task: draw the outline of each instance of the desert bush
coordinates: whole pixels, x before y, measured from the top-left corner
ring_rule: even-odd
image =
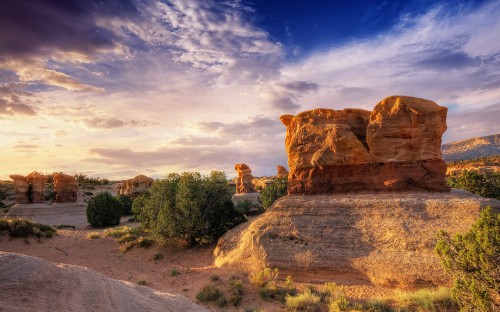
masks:
[[[122,203],[115,198],[108,192],[103,192],[98,194],[94,197],[89,200],[86,211],[87,217],[88,222],[95,227],[105,226],[116,225],[120,223],[120,219],[123,211],[123,207]]]
[[[122,203],[123,207],[123,215],[128,216],[132,214],[132,210],[133,200],[127,195],[121,194],[116,196],[116,199]]]
[[[453,188],[463,189],[481,196],[486,197],[495,198],[500,200],[500,172],[488,172],[480,174],[474,171],[463,171],[461,175],[455,176],[449,176],[447,179],[448,184]]]
[[[466,234],[457,234],[452,237],[444,231],[439,232],[436,251],[442,261],[444,268],[454,276],[454,285],[452,289],[452,296],[458,303],[462,311],[500,311],[500,305],[500,215],[493,212],[490,206],[481,212],[480,217]]]
[[[302,311],[317,312],[321,311],[320,297],[311,292],[311,290],[307,289],[305,291],[295,296],[291,296],[287,295],[286,298],[286,306],[290,309],[294,311]]]
[[[172,268],[169,273],[170,276],[176,276],[181,274],[179,270],[176,268]]]
[[[225,305],[226,305],[227,302],[222,293],[219,289],[211,285],[207,285],[202,288],[196,295],[196,299],[201,302],[212,302],[221,307]]]
[[[269,268],[265,268],[262,270],[256,271],[251,273],[249,277],[251,283],[260,287],[263,287],[271,283],[276,283],[279,273],[279,271],[276,267],[275,269]]]
[[[124,226],[104,231],[104,236],[109,237],[117,238],[119,243],[123,245],[118,249],[122,252],[126,252],[136,246],[144,248],[148,248],[155,244],[155,240],[144,236],[148,235],[141,228],[137,227],[132,227]]]
[[[198,173],[169,174],[165,179],[156,181],[150,189],[150,196],[141,200],[140,205],[134,203],[133,209],[143,226],[150,229],[156,234],[166,237],[183,239],[188,246],[212,242],[218,238],[227,231],[245,220],[244,216],[234,209],[234,205],[231,200],[231,195],[223,172],[214,171],[208,176],[203,177]]]
[[[215,282],[219,280],[221,278],[217,275],[211,275],[209,279],[211,280],[209,281]]]
[[[100,177],[94,178],[89,177],[86,175],[80,173],[75,175],[77,182],[80,186],[80,187],[84,188],[90,186],[98,186],[107,185],[109,184],[109,180],[105,178],[101,179]]]
[[[264,208],[270,207],[274,202],[276,200],[286,195],[287,195],[287,178],[275,178],[273,182],[267,185],[262,192],[260,196],[260,200]]]
[[[240,302],[242,297],[243,291],[243,286],[242,281],[239,277],[235,276],[231,276],[229,280],[229,286],[231,293],[230,298],[229,296],[229,301],[233,306],[237,306]]]
[[[421,309],[424,311],[431,311],[435,312],[452,310],[456,310],[456,304],[452,299],[450,289],[442,287],[435,289],[421,289],[414,292],[404,292],[400,291],[396,292],[397,296],[399,302],[401,302],[410,307],[416,307]]]
[[[43,224],[30,221],[30,220],[19,218],[5,218],[0,220],[0,236],[8,233],[10,237],[26,238],[31,236],[41,238],[50,238],[56,233],[55,229],[48,225]]]
[[[147,281],[144,279],[139,279],[137,283],[142,286],[146,286],[147,285]]]
[[[156,251],[158,252],[155,252],[153,256],[153,260],[158,261],[156,260],[161,260],[163,257],[163,253]]]

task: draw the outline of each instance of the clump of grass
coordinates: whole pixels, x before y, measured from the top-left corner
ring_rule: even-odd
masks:
[[[286,306],[290,309],[294,311],[302,311],[317,312],[321,311],[321,300],[319,296],[313,293],[310,289],[306,289],[305,291],[295,296],[286,295]]]
[[[420,308],[426,311],[445,311],[456,307],[456,303],[453,301],[450,289],[443,287],[435,289],[421,289],[414,292],[408,292],[398,291],[397,293],[398,301],[412,308]]]
[[[234,306],[238,306],[240,302],[242,297],[243,291],[243,286],[242,281],[239,277],[235,276],[231,276],[229,280],[229,285],[231,292],[231,294],[229,298],[229,302]]]
[[[176,268],[172,268],[170,271],[169,275],[172,276],[176,276],[181,274],[179,270]]]
[[[135,246],[138,246],[144,248],[148,248],[154,245],[155,241],[150,238],[144,237],[145,233],[141,228],[137,227],[132,227],[124,226],[104,231],[104,236],[109,237],[118,238],[118,242],[123,245],[118,249],[122,252],[125,252],[131,249]]]
[[[221,307],[227,304],[227,302],[222,293],[219,289],[211,285],[206,285],[197,293],[196,298],[198,301],[203,302],[212,302]]]
[[[153,256],[153,260],[158,261],[156,260],[161,260],[163,257],[163,253],[156,251]]]
[[[147,285],[147,281],[144,279],[139,279],[137,283],[142,286],[146,286]]]
[[[101,237],[99,232],[92,232],[88,234],[87,234],[86,238],[89,239],[96,239],[100,237]]]
[[[211,275],[209,279],[211,280],[209,281],[215,282],[219,280],[221,278],[217,275]]]
[[[287,285],[292,287],[283,287],[279,286],[277,282],[279,273],[279,269],[264,268],[263,270],[252,273],[249,278],[252,284],[260,287],[258,291],[259,295],[262,299],[269,300],[278,300],[284,303],[285,301],[286,295],[294,295],[296,291],[293,285],[293,277],[287,277]]]
[[[10,237],[15,238],[19,237],[20,238],[34,237],[41,238],[50,238],[56,233],[55,229],[48,225],[43,224],[34,222],[26,219],[18,218],[5,218],[0,220],[0,236],[8,233]]]
[[[276,267],[275,269],[269,268],[264,268],[263,270],[257,271],[252,273],[249,278],[250,278],[251,283],[256,285],[260,287],[264,287],[269,284],[272,283],[276,283],[278,275],[279,275],[279,271]]]

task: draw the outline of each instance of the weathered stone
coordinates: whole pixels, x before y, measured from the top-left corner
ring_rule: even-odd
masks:
[[[26,178],[28,182],[31,186],[29,192],[28,190],[28,195],[30,198],[30,202],[33,203],[44,203],[45,201],[45,185],[48,179],[49,178],[45,175],[41,173],[35,171],[26,176]]]
[[[30,199],[28,195],[28,192],[30,188],[28,181],[25,176],[19,175],[10,175],[9,177],[13,180],[14,188],[16,199],[16,203],[19,204],[26,204],[30,203]]]
[[[327,109],[319,109],[303,112],[295,116],[287,115],[281,117],[283,124],[287,127],[286,146],[290,171],[288,194],[320,194],[367,191],[403,191],[407,190],[430,191],[450,191],[445,180],[446,165],[441,158],[440,148],[441,136],[446,129],[446,113],[447,109],[427,100],[402,96],[392,96],[381,101],[371,113],[365,110],[347,109],[339,111]]]
[[[221,267],[232,267],[253,273],[266,267],[278,268],[284,276],[291,275],[298,281],[322,280],[339,282],[357,280],[361,283],[400,287],[445,286],[450,282],[450,275],[446,274],[434,249],[436,242],[436,234],[441,229],[451,233],[466,232],[477,219],[481,210],[490,205],[495,212],[500,212],[500,201],[480,197],[464,191],[455,190],[450,193],[431,193],[415,192],[360,194],[306,195],[297,196],[289,195],[277,200],[265,213],[227,232],[220,240],[214,252],[216,266]]]
[[[238,176],[236,180],[236,194],[249,193],[255,192],[254,187],[252,183],[253,177],[251,173],[251,169],[245,164],[236,164],[235,167],[236,172],[237,170]]]
[[[77,202],[77,194],[79,187],[76,178],[72,176],[61,173],[56,173],[58,174],[54,174],[54,191],[56,194],[55,201],[58,203]]]
[[[139,175],[131,179],[125,180],[120,184],[122,185],[117,186],[118,194],[126,195],[132,198],[135,198],[143,194],[153,185],[154,179],[148,177],[144,175]]]
[[[288,171],[286,168],[280,165],[277,165],[277,177],[280,178],[284,178],[288,177],[289,172]]]

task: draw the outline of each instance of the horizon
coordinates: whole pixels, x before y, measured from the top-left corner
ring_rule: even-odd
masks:
[[[171,172],[196,171],[206,174],[213,170],[225,171],[229,179],[235,176],[234,165],[241,162],[249,165],[254,176],[275,176],[277,164],[288,167],[284,141],[286,129],[279,120],[280,115],[293,114],[320,107],[333,109],[356,108],[371,110],[383,98],[393,95],[405,95],[428,99],[448,108],[447,129],[442,144],[499,133],[500,99],[500,1],[369,1],[357,0],[352,2],[288,1],[286,5],[278,1],[184,1],[180,0],[146,1],[123,0],[93,1],[26,0],[4,4],[0,10],[0,122],[2,149],[0,167],[0,180],[9,180],[9,174],[27,174],[31,171],[77,173],[114,180],[130,179],[140,173],[157,179]]]

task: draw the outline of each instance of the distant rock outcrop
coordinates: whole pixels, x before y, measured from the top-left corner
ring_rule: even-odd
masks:
[[[493,135],[473,138],[465,140],[453,142],[442,145],[441,150],[442,148],[443,159],[448,162],[454,161],[469,160],[479,158],[481,157],[496,156],[500,155],[500,134],[495,134]]]
[[[121,184],[117,185],[117,194],[121,194],[126,195],[132,198],[135,198],[143,194],[153,185],[154,179],[148,177],[144,175],[139,175],[128,180],[124,180]]]
[[[20,175],[10,175],[10,178],[14,180],[14,188],[16,195],[16,203],[21,204],[25,204],[32,203],[37,204],[45,202],[45,185],[49,177],[41,173],[34,171],[29,174],[25,177]]]
[[[129,282],[116,280],[88,268],[67,264],[53,263],[42,259],[19,254],[3,252],[0,251],[0,294],[2,311],[120,311],[125,312],[148,311],[155,312],[172,311],[199,312],[208,311],[203,307],[191,302],[187,297],[157,291],[148,287],[140,286]]]
[[[220,240],[214,252],[216,266],[221,267],[234,267],[250,272],[261,270],[266,267],[277,268],[285,275],[291,275],[298,281],[319,280],[341,282],[355,279],[361,282],[394,287],[426,287],[449,284],[451,278],[444,270],[434,250],[437,232],[441,229],[451,233],[466,232],[477,219],[481,210],[489,204],[495,212],[500,212],[500,201],[493,199],[486,199],[464,191],[454,190],[450,193],[432,193],[416,192],[360,194],[308,195],[290,195],[277,200],[265,213],[227,232]]]
[[[236,194],[251,193],[255,192],[254,187],[252,183],[253,177],[251,173],[251,169],[245,164],[236,164],[235,167],[236,172],[237,170],[238,176],[236,180]]]
[[[287,128],[286,147],[290,171],[288,188],[289,194],[327,194],[366,191],[438,191],[445,192],[450,190],[445,181],[446,164],[441,158],[440,148],[442,135],[446,128],[446,117],[447,109],[427,100],[404,96],[392,96],[384,99],[376,105],[372,112],[359,109],[347,109],[341,110],[319,109],[303,112],[295,116],[283,115],[280,119]]]
[[[77,194],[79,187],[76,179],[74,176],[68,175],[62,173],[54,174],[54,192],[56,193],[55,200],[58,203],[77,202]]]
[[[287,178],[289,173],[287,169],[284,167],[280,165],[277,165],[277,177],[280,178]]]

